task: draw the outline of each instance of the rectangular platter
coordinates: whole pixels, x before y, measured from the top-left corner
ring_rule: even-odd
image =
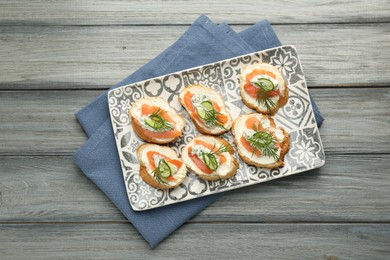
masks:
[[[264,182],[321,167],[325,162],[325,156],[303,72],[296,50],[294,46],[282,46],[277,48],[270,49],[245,55],[151,79],[115,88],[108,93],[108,100],[111,120],[125,183],[130,204],[135,211],[141,211],[189,200],[213,194]],[[178,93],[189,84],[199,84],[214,89],[221,94],[234,120],[241,114],[255,112],[243,104],[239,91],[239,77],[243,66],[259,62],[268,63],[278,68],[288,83],[289,91],[288,103],[278,111],[274,118],[277,126],[282,127],[289,133],[291,138],[290,149],[284,159],[285,167],[270,170],[249,165],[242,161],[236,151],[235,155],[240,165],[236,175],[230,179],[214,181],[206,181],[197,177],[194,173],[188,172],[187,177],[181,185],[173,189],[166,190],[156,189],[144,182],[139,174],[139,166],[136,154],[137,147],[144,143],[133,130],[130,119],[127,113],[133,102],[142,98],[158,96],[167,100],[169,104],[185,118],[187,124],[181,137],[175,142],[168,144],[181,156],[181,149],[194,137],[200,134],[196,129],[187,113],[178,100]],[[221,136],[233,144],[233,137],[230,131]]]

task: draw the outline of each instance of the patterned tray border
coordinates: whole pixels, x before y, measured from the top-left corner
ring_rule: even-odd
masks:
[[[130,203],[134,211],[141,211],[192,199],[267,181],[320,167],[325,163],[325,156],[321,140],[311,104],[302,68],[294,45],[280,47],[253,53],[179,72],[123,86],[109,91],[108,98],[111,120],[121,163],[125,183]],[[179,153],[187,142],[199,133],[193,125],[189,117],[178,101],[178,94],[182,88],[190,84],[201,84],[217,90],[223,97],[234,119],[240,114],[254,112],[242,103],[239,91],[239,77],[242,67],[259,62],[265,62],[276,66],[283,74],[289,85],[289,99],[287,105],[280,109],[274,118],[277,125],[283,127],[290,133],[291,147],[285,158],[285,167],[271,170],[248,165],[240,159],[236,151],[236,157],[239,161],[240,165],[236,175],[228,180],[206,181],[199,178],[194,174],[190,172],[184,182],[175,189],[167,190],[156,189],[145,183],[139,175],[139,166],[135,153],[138,146],[144,142],[133,132],[127,112],[135,100],[146,97],[160,96],[164,98],[185,118],[187,125],[184,130],[183,136],[169,146]],[[232,143],[233,137],[229,132],[221,136]]]

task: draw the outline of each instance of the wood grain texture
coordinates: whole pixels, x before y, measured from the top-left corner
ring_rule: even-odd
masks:
[[[0,89],[55,89],[106,88],[114,85],[156,56],[170,45],[186,30],[188,26],[108,26],[82,27],[56,26],[52,27],[38,26],[0,26],[0,59],[0,70],[3,74],[0,78]],[[390,85],[389,63],[390,53],[383,50],[390,49],[390,27],[386,24],[364,24],[360,25],[340,24],[324,25],[278,25],[274,28],[282,43],[295,45],[298,51],[308,84],[310,86],[322,87],[327,86],[383,86]],[[237,31],[242,30],[248,26],[234,26]]]
[[[129,224],[45,225],[0,225],[0,253],[3,259],[62,259],[66,258],[85,259],[229,259],[347,259],[386,259],[390,254],[390,224],[240,224],[232,225],[228,223],[218,224],[187,224],[167,239],[154,250],[150,250],[135,230]]]
[[[307,0],[298,2],[285,0],[274,2],[251,0],[243,2],[239,1],[224,1],[220,0],[214,1],[203,0],[197,1],[193,0],[189,1],[170,0],[158,1],[149,0],[145,1],[134,0],[130,1],[110,0],[100,0],[96,1],[90,0],[79,1],[75,0],[68,1],[64,0],[56,1],[35,0],[31,1],[24,0],[20,1],[2,0],[0,12],[0,25],[40,24],[49,25],[88,25],[125,24],[149,24],[153,25],[166,24],[189,24],[201,14],[205,13],[218,22],[225,21],[232,23],[253,23],[265,16],[273,23],[321,23],[350,22],[354,23],[390,21],[388,14],[390,10],[390,3],[384,0],[364,1],[322,1],[318,2]]]
[[[390,155],[336,155],[328,154],[326,164],[322,168],[312,171],[253,186],[242,188],[228,193],[194,218],[192,222],[211,222],[215,221],[240,222],[390,222],[390,207],[388,200],[390,193],[390,177],[388,166]],[[2,167],[0,190],[0,222],[79,222],[110,221],[121,222],[125,221],[123,216],[93,183],[88,180],[72,162],[70,157],[18,157],[3,157],[0,160]]]
[[[57,0],[0,0],[0,235],[0,259],[211,259],[390,259],[390,149],[390,51],[390,4],[389,0],[357,1],[293,1],[283,0],[270,3],[263,0],[236,1],[122,0]],[[216,22],[228,22],[237,32],[266,17],[271,23],[282,43],[296,45],[311,92],[326,120],[320,130],[327,157],[325,165],[320,169],[229,192],[178,230],[154,250],[150,250],[146,242],[106,196],[73,164],[71,156],[87,139],[74,118],[74,113],[91,101],[98,95],[130,74],[171,45],[202,12]]]
[[[85,135],[74,117],[74,113],[90,102],[102,92],[100,91],[82,90],[84,91],[0,91],[0,133],[0,155],[69,155],[74,153],[86,139]],[[337,90],[337,95],[335,89],[312,89],[311,93],[317,100],[318,105],[326,120],[320,131],[325,150],[332,153],[388,153],[390,148],[390,119],[389,115],[390,107],[389,101],[390,89],[386,88],[358,89],[345,88]]]

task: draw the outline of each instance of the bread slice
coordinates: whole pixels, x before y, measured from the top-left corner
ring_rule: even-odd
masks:
[[[151,97],[138,100],[133,103],[128,113],[132,121],[132,127],[139,137],[147,142],[161,144],[166,144],[170,142],[174,141],[182,135],[183,128],[185,127],[185,122],[184,118],[175,111],[163,98],[157,97]],[[169,118],[172,122],[171,126],[174,127],[170,130],[163,131],[154,129],[147,124],[146,125],[146,120],[148,120],[148,114],[144,114],[142,113],[144,106],[149,106],[148,109],[159,114],[160,115],[165,118]],[[150,119],[150,113],[149,116]]]
[[[277,68],[269,64],[265,63],[256,63],[244,67],[241,73],[240,78],[240,92],[243,101],[245,105],[255,110],[260,113],[266,114],[273,115],[278,111],[278,109],[286,104],[288,99],[288,85],[286,81],[280,72]],[[272,82],[274,86],[274,91],[278,91],[280,93],[268,98],[274,103],[274,105],[270,105],[270,109],[268,109],[264,102],[259,102],[256,97],[249,95],[244,86],[248,83],[252,85],[251,82],[256,82],[259,78],[264,78]],[[247,74],[249,78],[254,75],[250,80],[250,82],[247,81]],[[257,70],[257,74],[255,70]]]
[[[239,155],[246,163],[260,167],[271,168],[275,168],[283,166],[284,162],[283,160],[285,155],[288,151],[290,146],[290,138],[288,133],[282,128],[277,128],[275,123],[272,117],[257,113],[251,113],[253,114],[240,115],[235,121],[232,128],[232,132],[234,136],[234,141],[237,147]],[[277,160],[271,156],[265,156],[259,151],[250,146],[250,151],[246,149],[241,138],[245,138],[247,136],[252,136],[254,130],[259,131],[264,131],[268,133],[273,133],[272,136],[279,145],[276,152],[278,158]],[[253,122],[255,122],[255,126],[253,126]]]
[[[154,144],[144,144],[139,146],[136,153],[140,166],[139,173],[141,177],[145,182],[154,187],[158,189],[168,189],[177,187],[186,178],[187,169],[184,163],[178,157],[175,151],[171,148],[166,146],[162,146]],[[171,172],[170,176],[168,178],[164,178],[156,169],[156,166],[158,169],[159,163],[158,165],[160,159],[164,159],[168,164],[170,168]],[[181,162],[181,166],[177,168],[178,164],[177,166],[178,162]],[[152,165],[149,158],[150,158],[152,158]]]
[[[182,150],[182,159],[189,169],[203,179],[211,181],[221,179],[227,179],[232,177],[235,175],[239,165],[237,159],[233,156],[234,152],[234,148],[229,144],[229,142],[221,138],[210,136],[203,135],[199,135],[189,142]],[[196,155],[197,151],[200,152],[202,151],[207,153],[211,150],[215,151],[221,147],[222,145],[228,148],[228,151],[220,153],[218,156],[219,163],[217,164],[217,168],[213,171],[204,164],[201,160],[202,157]],[[207,173],[201,169],[194,159],[201,163],[203,169],[205,168],[212,172]],[[206,147],[201,144],[198,144],[199,141],[209,144],[211,147]],[[222,156],[227,160],[222,163],[219,156]]]
[[[221,95],[214,90],[200,85],[190,85],[183,89],[179,95],[179,100],[183,107],[186,109],[198,131],[204,134],[215,135],[219,135],[223,133],[228,131],[232,126],[233,120],[230,114],[227,109],[223,99]],[[220,108],[220,112],[226,121],[227,122],[218,121],[214,121],[219,125],[206,124],[204,120],[203,121],[196,111],[202,110],[201,102],[208,100],[214,102],[213,105],[216,110],[219,110],[214,106],[216,105]],[[193,98],[186,99],[188,94],[193,94]]]

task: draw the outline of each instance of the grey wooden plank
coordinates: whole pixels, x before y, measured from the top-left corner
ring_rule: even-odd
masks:
[[[390,222],[390,205],[388,201],[390,194],[389,155],[338,155],[328,154],[326,164],[322,168],[309,172],[300,174],[261,184],[243,188],[227,193],[219,200],[200,213],[192,222],[279,222]],[[109,221],[124,222],[124,218],[111,202],[88,180],[72,162],[70,157],[28,157],[24,156],[10,157],[2,156],[0,160],[1,169],[0,196],[0,223],[31,222],[105,222]]]
[[[87,138],[75,119],[74,113],[83,107],[88,102],[100,94],[95,91],[76,91],[72,92],[64,91],[54,91],[44,92],[40,91],[24,92],[16,92],[0,92],[0,111],[3,111],[0,115],[0,129],[1,133],[0,138],[0,154],[7,154],[11,153],[15,155],[32,154],[71,154],[75,152]]]
[[[390,224],[237,224],[221,223],[223,224],[187,224],[168,238],[154,250],[150,250],[138,233],[128,224],[70,225],[0,225],[0,253],[3,259],[62,259],[66,258],[85,259],[222,259],[348,259],[387,259],[390,255]]]
[[[98,96],[101,91],[82,90],[84,91],[0,91],[0,155],[66,155],[73,154],[82,144],[86,140],[85,135],[74,117],[74,113]],[[344,153],[388,153],[390,148],[390,131],[389,102],[390,88],[352,88],[330,89],[312,89],[311,93],[315,98],[326,120],[320,131],[325,149],[329,152]]]
[[[389,21],[388,15],[390,8],[389,2],[384,0],[366,1],[323,1],[319,2],[306,0],[297,2],[283,0],[270,4],[266,1],[249,0],[244,3],[240,1],[225,1],[219,0],[210,2],[206,0],[194,1],[185,1],[174,0],[156,1],[151,0],[143,1],[132,0],[134,1],[103,0],[95,1],[91,0],[75,1],[47,1],[43,0],[23,1],[2,0],[0,3],[2,7],[0,13],[0,24],[12,25],[17,24],[57,24],[61,25],[132,24],[176,24],[191,23],[199,14],[206,13],[213,19],[217,21],[227,21],[231,23],[252,23],[264,17],[275,23],[318,23],[341,22],[377,22]]]
[[[390,97],[390,88],[371,89],[365,88],[358,89],[356,88],[349,88],[347,89],[330,89],[322,90],[313,89],[309,91],[315,99],[325,119],[325,123],[321,126],[320,131],[325,150],[329,152],[346,153],[388,153],[389,149],[382,149],[382,146],[389,146],[390,138],[390,103],[388,102]],[[372,145],[377,148],[369,148]]]
[[[326,163],[322,168],[304,173],[259,185],[252,186],[247,189],[239,189],[226,196],[206,210],[200,213],[196,220],[216,221],[221,220],[228,221],[232,219],[244,222],[282,222],[286,221],[297,222],[307,221],[312,222],[373,222],[377,221],[390,222],[390,205],[388,199],[390,195],[390,184],[389,155],[335,155],[327,153]]]
[[[0,161],[1,169],[0,174],[1,178],[0,187],[0,215],[5,216],[0,221],[70,221],[124,220],[124,218],[112,203],[106,197],[79,169],[72,161],[71,157],[52,156],[34,157],[28,157],[18,156],[16,157],[0,157]],[[79,208],[74,210],[71,208]]]
[[[0,67],[2,74],[0,81],[0,89],[14,89],[105,88],[114,85],[156,56],[170,45],[186,30],[187,26],[117,26],[75,27],[69,26],[61,27],[27,26],[2,26],[0,30],[0,40],[1,44],[0,55],[1,60]],[[280,25],[274,26],[276,32],[284,44],[291,44],[296,46],[304,69],[308,85],[320,87],[327,86],[379,86],[390,85],[390,62],[390,53],[383,50],[390,49],[390,27],[386,24],[361,24],[357,25],[343,24],[317,25]],[[248,26],[234,26],[238,32]]]

